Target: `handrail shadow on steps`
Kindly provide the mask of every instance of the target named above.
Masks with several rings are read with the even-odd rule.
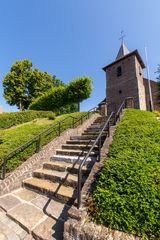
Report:
[[[68,120],[70,117],[72,120],[72,121],[69,128],[74,128],[82,124],[83,124],[84,120],[89,119],[91,113],[96,112],[98,108],[97,107],[93,107],[95,108],[90,109],[87,113],[79,117],[77,117],[69,116],[58,122],[52,125],[48,128],[37,135],[28,141],[24,143],[10,152],[5,156],[1,165],[0,166],[1,175],[0,179],[4,180],[6,175],[7,169],[7,161],[15,155],[20,152],[24,150],[29,147],[32,143],[36,142],[36,148],[35,152],[38,153],[41,149],[41,144],[42,138],[46,133],[50,134],[53,130],[54,131],[56,132],[56,136],[60,136],[60,135],[63,131],[63,125],[67,119]],[[65,128],[64,130],[66,130]]]
[[[78,175],[77,192],[77,208],[79,209],[81,205],[81,201],[82,197],[81,195],[82,181],[82,169],[90,154],[94,148],[96,144],[98,144],[99,154],[97,161],[98,162],[102,161],[101,160],[101,154],[102,140],[101,142],[102,135],[106,129],[107,127],[108,135],[109,138],[110,134],[110,122],[113,117],[114,119],[114,124],[115,126],[118,120],[119,122],[122,112],[124,111],[122,110],[131,106],[129,106],[127,105],[127,101],[128,99],[132,101],[132,105],[131,107],[134,107],[134,102],[132,97],[128,98],[127,98],[123,101],[118,110],[117,113],[113,112],[111,112],[111,113],[107,119],[103,127],[99,133],[99,134],[95,140],[87,154],[84,158],[80,164],[78,171]]]

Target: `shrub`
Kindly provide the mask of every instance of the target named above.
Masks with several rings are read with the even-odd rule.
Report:
[[[156,117],[160,117],[160,111],[156,111],[154,112],[156,116]]]
[[[48,116],[49,121],[50,120],[54,120],[56,116],[56,114],[52,112],[53,113],[49,113]]]
[[[49,91],[44,94],[40,97],[35,100],[30,106],[30,109],[35,110],[44,110],[49,111],[49,110],[57,112],[60,107],[65,105],[66,101],[65,88],[64,86],[60,86],[60,87],[53,88]]]
[[[42,111],[33,111],[29,110],[31,111],[14,112],[8,113],[4,113],[0,114],[0,129],[3,129],[20,124],[31,121],[37,118],[44,118],[48,117],[48,113],[49,114],[52,112]]]
[[[51,111],[58,112],[60,108],[65,107],[69,104],[78,103],[85,99],[89,97],[92,91],[92,80],[88,77],[83,77],[76,80],[71,81],[66,87],[64,86],[60,86],[52,89],[44,94],[38,98],[30,105],[30,109],[35,110],[46,110]]]
[[[156,120],[154,113],[152,113],[136,110],[127,110],[127,111],[122,121],[117,128],[109,154],[109,158],[105,163],[96,186],[93,196],[94,212],[96,208],[95,218],[98,222],[103,223],[112,228],[124,231],[142,236],[146,239],[160,239],[160,122]]]

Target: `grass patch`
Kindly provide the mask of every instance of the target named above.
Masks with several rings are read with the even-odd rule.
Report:
[[[109,158],[105,163],[101,173],[97,182],[96,188],[93,194],[92,203],[92,214],[94,214],[94,218],[97,222],[102,223],[112,228],[139,235],[146,239],[160,239],[160,121],[157,120],[154,113],[137,110],[128,109],[123,119],[117,128],[109,154]]]
[[[37,118],[44,118],[48,117],[52,115],[53,117],[54,113],[50,111],[36,111],[26,110],[28,111],[14,112],[8,113],[4,113],[0,114],[0,129],[6,129],[16,125],[21,124],[27,122],[29,122]]]
[[[3,160],[7,154],[24,143],[35,137],[38,134],[43,131],[47,129],[52,125],[55,124],[60,121],[69,116],[79,117],[85,114],[84,112],[78,112],[76,113],[66,114],[59,116],[54,120],[44,119],[37,119],[27,123],[12,127],[10,129],[0,130],[0,165],[2,164]],[[7,161],[7,172],[9,172],[15,169],[16,168],[36,151],[37,141],[34,141],[24,149],[21,151],[17,153]],[[45,145],[46,144],[52,140],[53,138],[57,136],[58,129],[58,125],[54,128],[53,128],[43,136],[42,135],[41,142],[41,146]],[[68,118],[61,126],[61,132],[62,132],[66,129],[71,127],[72,122],[72,118]]]

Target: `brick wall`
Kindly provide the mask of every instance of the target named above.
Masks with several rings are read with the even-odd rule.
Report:
[[[160,90],[159,90],[157,82],[151,80],[150,82],[151,86],[152,94],[154,109],[154,110],[159,111],[160,111]],[[148,79],[144,78],[144,83],[145,87],[146,97],[147,110],[150,110],[149,97],[149,90],[148,83]]]
[[[112,110],[117,111],[119,107],[125,98],[130,97],[134,97],[135,107],[142,110],[146,110],[146,106],[145,89],[143,81],[143,71],[141,65],[136,56],[134,54],[129,56],[128,57],[122,58],[122,60],[110,65],[106,68],[107,84],[107,96],[108,110],[109,114]],[[121,76],[117,76],[117,67],[121,67],[122,71],[122,75]]]

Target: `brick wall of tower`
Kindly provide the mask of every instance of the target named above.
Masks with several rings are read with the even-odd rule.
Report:
[[[151,80],[150,83],[151,85],[152,95],[154,110],[156,111],[160,111],[160,92],[157,82]],[[144,78],[144,83],[146,96],[146,100],[147,110],[150,110],[149,98],[149,94],[148,79]]]
[[[135,55],[131,55],[127,57],[118,62],[116,62],[112,65],[108,66],[106,70],[107,82],[107,96],[108,110],[109,114],[112,110],[117,111],[119,107],[125,98],[129,97],[133,97],[134,98],[135,108],[141,109],[144,110],[146,109],[145,94],[145,90],[143,82],[143,78],[142,71],[143,71],[139,62]],[[122,71],[122,75],[121,76],[117,76],[117,67],[121,67]]]
[[[135,56],[135,63],[136,69],[135,67],[136,72],[136,76],[138,85],[138,89],[139,101],[139,109],[144,110],[146,110],[146,102],[145,91],[145,87],[143,77],[143,70],[137,58]]]

